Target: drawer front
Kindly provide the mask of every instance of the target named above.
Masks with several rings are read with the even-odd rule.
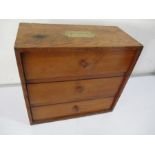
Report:
[[[91,100],[85,101],[75,102],[63,104],[61,104],[46,106],[34,107],[31,109],[32,111],[33,120],[35,121],[46,120],[51,119],[62,118],[66,116],[73,116],[92,113],[100,112],[106,110],[110,110],[111,106],[112,106],[113,98],[105,98],[101,99]]]
[[[123,51],[109,51],[105,52],[99,51],[78,51],[64,52],[60,51],[54,52],[45,51],[39,52],[39,51],[23,53],[22,56],[23,64],[25,75],[27,82],[35,82],[37,83],[47,81],[72,80],[89,78],[106,77],[115,75],[119,76],[124,75],[132,61],[134,56],[135,52],[129,51],[128,52],[121,50]]]
[[[44,105],[60,103],[72,102],[77,101],[91,99],[101,97],[110,97],[115,95],[121,83],[122,83],[123,77],[117,77],[113,78],[106,78],[100,79],[82,80],[75,81],[57,82],[48,83],[32,84],[28,84],[27,87],[28,88],[30,104],[33,106]]]

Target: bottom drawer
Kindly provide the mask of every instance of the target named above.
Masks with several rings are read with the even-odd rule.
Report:
[[[52,120],[60,118],[60,119],[67,116],[75,116],[87,114],[91,113],[95,113],[103,111],[110,110],[111,106],[112,106],[113,100],[115,98],[101,98],[103,99],[99,99],[76,102],[61,104],[52,105],[36,107],[32,107],[32,112],[33,120],[35,121]]]

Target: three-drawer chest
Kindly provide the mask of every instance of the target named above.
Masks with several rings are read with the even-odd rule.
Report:
[[[135,65],[143,47],[142,45],[126,33],[117,27],[113,26],[64,25],[54,24],[42,24],[20,23],[15,45],[15,52],[23,91],[29,118],[31,124],[33,124],[70,118],[105,112],[112,111],[118,100],[131,73]]]

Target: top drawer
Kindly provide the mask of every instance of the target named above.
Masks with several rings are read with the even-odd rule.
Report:
[[[93,78],[111,76],[117,76],[124,75],[130,65],[135,53],[134,51],[114,50],[115,51],[87,50],[62,50],[54,50],[54,49],[51,51],[47,50],[41,51],[30,51],[23,53],[22,54],[22,58],[25,75],[27,82],[38,82],[51,81],[68,80],[72,80],[88,78]]]

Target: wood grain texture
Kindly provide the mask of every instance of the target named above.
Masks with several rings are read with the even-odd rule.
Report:
[[[41,120],[45,120],[49,119],[51,120],[53,119],[65,117],[65,116],[80,115],[88,113],[92,113],[106,110],[110,109],[112,104],[113,98],[101,98],[103,99],[98,99],[85,101],[75,102],[63,104],[61,104],[46,106],[36,107],[32,108],[32,113],[33,119],[34,121]]]
[[[114,78],[106,78],[100,79],[82,80],[76,81],[58,82],[48,83],[32,84],[28,84],[28,88],[30,103],[33,106],[46,105],[53,104],[70,102],[84,100],[96,98],[101,97],[111,97],[115,95],[121,83],[122,83],[123,77],[116,77]]]
[[[19,27],[17,38],[15,45],[18,48],[32,48],[61,47],[113,47],[126,47],[137,46],[141,46],[141,44],[126,33],[117,27],[113,26],[99,26],[91,25],[93,26],[83,25],[71,25],[45,24],[41,24],[21,23]],[[91,32],[95,34],[95,37],[91,38],[83,37],[68,37],[64,35],[66,31],[73,31],[77,32],[78,31],[82,31]]]
[[[143,46],[139,47],[138,47],[135,55],[127,71],[127,74],[125,75],[121,85],[120,86],[118,91],[115,96],[114,101],[113,99],[112,110],[113,110],[116,104],[119,99],[119,96],[120,98],[122,91],[123,93],[123,89],[125,88],[126,83],[127,83],[134,68],[134,66],[135,66],[140,55],[143,48]]]
[[[57,120],[76,117],[103,112],[111,111],[116,104],[129,78],[141,52],[143,47],[141,44],[126,33],[117,27],[109,26],[66,25],[34,24],[25,24],[21,23],[19,28],[15,44],[15,52],[22,86],[27,109],[29,118],[31,124],[40,123]]]
[[[96,50],[96,49],[91,48],[93,49],[91,49],[87,51],[83,49],[83,51],[81,50],[69,50],[71,49],[65,50],[66,49],[61,50],[45,51],[35,53],[34,51],[25,53],[22,54],[25,74],[26,78],[29,83],[42,82],[46,81],[48,79],[49,81],[68,80],[81,79],[90,78],[94,78],[107,76],[124,75],[130,64],[135,54],[135,49],[126,50],[118,49],[114,49],[110,51],[109,50],[105,51],[101,49]]]

